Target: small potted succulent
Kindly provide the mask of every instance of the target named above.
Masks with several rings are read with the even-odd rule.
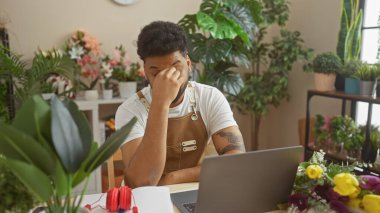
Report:
[[[342,65],[340,58],[334,53],[330,52],[325,52],[327,53],[318,54],[314,59],[311,65],[312,70],[315,74],[315,84],[316,90],[323,91],[328,91],[335,90],[334,84],[335,82],[336,77],[336,73],[341,69]]]
[[[358,95],[360,91],[359,80],[355,75],[355,74],[362,64],[363,64],[361,60],[350,60],[344,64],[339,72],[339,74],[346,78],[345,79],[344,85],[345,85],[344,89],[345,93],[349,94]]]

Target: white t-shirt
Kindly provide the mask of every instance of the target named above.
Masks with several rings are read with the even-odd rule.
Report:
[[[236,122],[234,119],[230,106],[225,97],[217,88],[192,81],[189,81],[195,90],[196,104],[196,110],[199,111],[205,124],[209,137],[221,129],[232,126],[237,126]],[[119,106],[115,116],[115,125],[117,130],[128,122],[134,117],[137,117],[137,122],[127,137],[124,143],[126,143],[139,137],[143,137],[147,123],[148,113],[145,107],[139,99],[138,95],[136,94],[129,98]],[[181,117],[192,112],[192,110],[189,99],[191,94],[188,89],[186,89],[184,98],[181,104],[175,107],[169,109],[169,113],[168,118]],[[150,85],[141,90],[147,101],[150,104],[152,100]]]

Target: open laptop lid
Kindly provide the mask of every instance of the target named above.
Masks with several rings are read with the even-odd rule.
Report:
[[[301,161],[303,156],[303,146],[290,147],[249,152],[235,155],[228,155],[206,158],[202,164],[196,210],[197,213],[213,212],[224,213],[229,213],[233,212],[246,213],[263,212],[275,210],[277,204],[286,202],[292,188],[298,165]]]

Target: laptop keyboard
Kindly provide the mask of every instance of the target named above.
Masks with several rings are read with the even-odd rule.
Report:
[[[183,204],[184,208],[190,213],[194,213],[195,211],[195,209],[196,203],[187,203]]]

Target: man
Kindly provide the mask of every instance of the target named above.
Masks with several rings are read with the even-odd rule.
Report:
[[[152,185],[163,185],[198,181],[200,170],[199,161],[208,142],[211,137],[217,151],[219,155],[245,152],[244,145],[241,133],[234,119],[229,105],[222,93],[213,87],[188,81],[192,66],[186,48],[186,37],[184,32],[178,25],[168,22],[157,21],[145,26],[138,37],[137,46],[137,53],[144,63],[145,74],[150,85],[140,91],[135,95],[124,102],[118,109],[116,115],[116,128],[120,128],[132,118],[137,117],[137,122],[121,148],[125,170],[125,179],[127,184],[133,187]]]

